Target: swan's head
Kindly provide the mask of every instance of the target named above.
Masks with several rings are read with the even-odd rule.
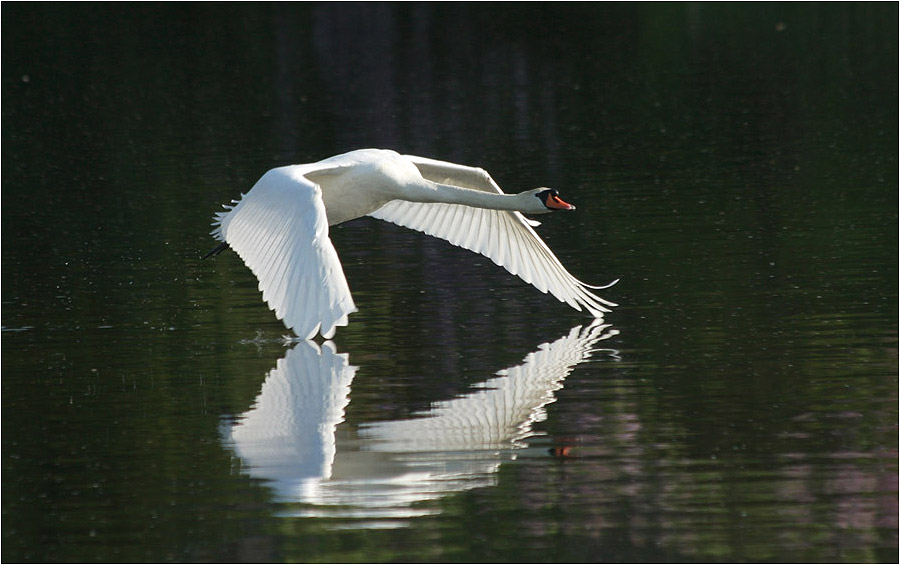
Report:
[[[554,189],[544,187],[540,187],[526,192],[537,198],[539,202],[538,208],[534,213],[545,213],[560,210],[575,210],[575,206],[564,201],[559,197],[559,193]]]

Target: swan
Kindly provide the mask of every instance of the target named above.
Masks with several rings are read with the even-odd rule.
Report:
[[[522,216],[576,208],[561,199],[557,191],[544,187],[506,195],[484,169],[378,149],[360,149],[312,163],[278,167],[265,172],[251,190],[214,215],[212,236],[221,243],[203,258],[231,247],[257,277],[263,298],[281,321],[300,338],[311,339],[318,333],[329,340],[338,326],[347,326],[349,314],[357,311],[339,259],[329,236],[329,227],[366,215],[422,232],[484,255],[544,293],[548,293],[579,311],[584,309],[598,319],[615,304],[599,297],[590,291],[610,287],[587,285],[570,274],[532,228],[540,224]]]

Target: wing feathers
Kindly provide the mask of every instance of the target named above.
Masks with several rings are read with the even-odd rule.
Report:
[[[595,295],[586,286],[567,271],[528,224],[508,212],[473,208],[455,204],[426,204],[394,200],[369,215],[446,240],[455,245],[483,255],[544,293],[548,293],[577,310],[585,309],[596,317],[601,317],[614,304]]]
[[[263,297],[279,318],[300,337],[310,338],[321,332],[324,337],[332,336],[337,325],[346,325],[348,314],[356,311],[340,262],[328,236],[328,226],[320,191],[316,185],[300,176],[290,173],[290,167],[272,170],[264,175],[257,184],[232,207],[215,215],[213,235],[229,244],[258,278]]]
[[[540,223],[528,219],[518,212],[508,212],[476,208],[453,204],[426,204],[395,200],[369,215],[446,240],[455,245],[481,254],[544,293],[549,293],[578,310],[585,309],[598,318],[614,304],[595,295],[588,289],[595,288],[585,284],[570,274],[532,228]],[[406,154],[407,159],[414,163],[423,177],[435,182],[495,193],[504,193],[485,170]]]

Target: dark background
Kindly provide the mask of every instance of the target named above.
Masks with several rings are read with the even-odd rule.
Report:
[[[2,276],[3,560],[8,561],[897,561],[897,44],[897,3],[759,4],[52,4],[2,4]],[[507,191],[551,185],[579,207],[575,215],[548,217],[540,232],[574,275],[596,284],[622,279],[602,295],[621,304],[607,319],[619,332],[608,355],[572,373],[539,428],[548,437],[576,437],[581,457],[563,464],[536,454],[500,467],[496,485],[436,500],[438,513],[409,527],[377,532],[322,520],[279,518],[283,506],[260,481],[238,471],[217,430],[221,419],[247,410],[284,349],[276,339],[286,332],[262,302],[251,274],[234,255],[198,261],[214,243],[207,235],[212,214],[273,166],[313,161],[357,147],[382,147],[486,168]],[[460,393],[586,320],[471,254],[373,220],[361,220],[332,231],[360,311],[334,341],[359,367],[347,413],[348,424],[403,416]]]

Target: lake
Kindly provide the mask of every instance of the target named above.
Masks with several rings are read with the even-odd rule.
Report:
[[[2,7],[2,559],[11,562],[897,562],[898,556],[898,4],[806,4],[33,4],[5,3]],[[572,273],[592,285],[621,280],[598,294],[620,305],[596,321],[521,282],[481,256],[368,217],[330,230],[359,310],[331,341],[285,341],[288,332],[262,301],[255,277],[232,251],[207,260],[212,216],[274,166],[310,162],[360,147],[379,147],[485,168],[508,193],[543,185],[557,188],[578,210],[541,217],[540,234]]]

